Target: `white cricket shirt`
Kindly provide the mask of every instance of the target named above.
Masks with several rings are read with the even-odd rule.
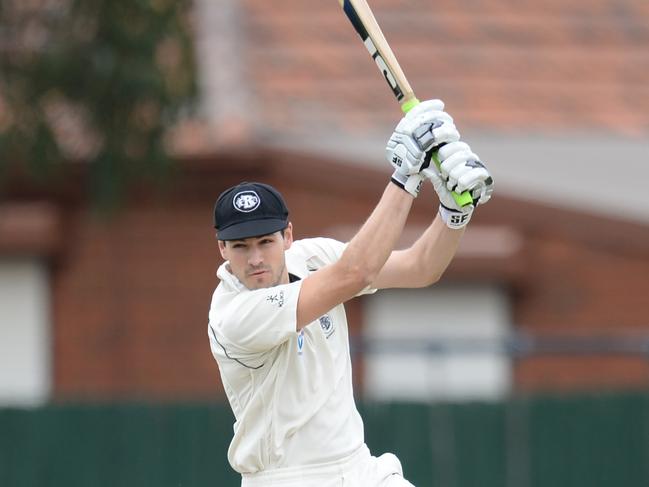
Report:
[[[317,464],[341,459],[359,449],[364,443],[363,423],[353,400],[351,365],[347,322],[344,307],[340,304],[296,333],[296,308],[302,281],[258,290],[249,290],[229,271],[224,263],[216,274],[221,280],[212,297],[208,328],[211,350],[218,364],[225,391],[235,416],[234,435],[228,453],[230,465],[239,473],[253,473],[270,469]],[[302,279],[314,271],[339,259],[345,247],[343,243],[330,239],[316,238],[295,241],[285,254],[288,273]]]

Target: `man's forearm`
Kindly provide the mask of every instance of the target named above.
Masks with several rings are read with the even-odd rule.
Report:
[[[412,277],[416,280],[418,285],[429,285],[437,281],[441,277],[456,254],[461,239],[465,231],[465,227],[460,229],[450,229],[442,220],[438,214],[433,222],[413,245],[410,250],[412,259],[418,264],[413,267],[417,275]]]
[[[412,196],[391,182],[386,188],[379,202],[370,216],[358,232],[349,243],[340,260],[350,266],[355,267],[364,275],[368,283],[374,279],[385,263],[401,234],[413,201]]]

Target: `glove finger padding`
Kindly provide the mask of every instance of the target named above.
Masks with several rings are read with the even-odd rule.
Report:
[[[412,119],[403,118],[400,122],[386,145],[386,157],[394,168],[405,175],[417,174],[421,169],[426,157],[426,152],[439,145],[457,141],[460,135],[448,114],[436,111],[423,113]]]
[[[479,156],[472,152],[468,144],[461,142],[454,142],[446,145],[439,150],[439,154],[441,161],[440,169],[443,177],[446,178],[446,189],[460,193],[466,191],[470,191],[475,204],[485,204],[489,199],[492,191],[493,181],[487,169],[480,160]]]
[[[493,189],[493,180],[487,169],[482,163],[477,155],[471,151],[470,147],[464,142],[454,141],[439,148],[438,153],[440,164],[439,169],[433,166],[422,171],[431,181],[440,201],[440,207],[439,214],[448,227],[455,229],[463,228],[470,220],[476,205],[485,203],[490,199]],[[453,197],[452,191],[460,193],[468,190],[472,194],[473,204],[461,207],[457,203]]]
[[[431,181],[434,189],[438,196],[441,203],[450,209],[465,212],[473,209],[473,205],[468,205],[461,207],[459,206],[453,197],[452,192],[447,187],[447,181],[441,174],[435,165],[431,165],[431,167],[427,168],[422,171],[422,174]]]
[[[439,111],[429,111],[412,118],[404,117],[396,127],[395,133],[400,133],[412,138],[416,143],[420,150],[426,151],[435,146],[459,140],[460,136],[451,116],[445,112]]]
[[[472,154],[471,148],[465,142],[457,141],[453,141],[441,147],[438,151],[438,157],[440,161],[440,170],[443,178],[447,179],[454,168],[464,162],[462,156],[455,156],[462,153]]]
[[[427,166],[430,160],[429,152],[445,144],[457,142],[460,136],[451,116],[443,111],[444,105],[441,100],[429,100],[419,104],[409,111],[399,122],[386,146],[386,157],[395,170],[391,179],[405,190],[416,196],[421,185],[422,178],[420,174],[421,170]]]
[[[448,175],[447,186],[449,190],[453,190],[459,193],[473,186],[473,178],[479,179],[482,172],[475,170],[482,169],[485,174],[488,174],[474,153],[462,151],[451,156],[454,163],[459,159],[461,162],[455,165]]]
[[[475,205],[479,205],[487,203],[491,198],[494,189],[493,178],[489,175],[486,179],[470,190]]]
[[[458,171],[458,177],[456,183],[452,189],[459,193],[470,190],[474,204],[484,204],[490,199],[493,188],[493,179],[483,164],[477,159],[469,158],[466,163],[462,168],[462,171]]]
[[[442,169],[443,173],[446,173],[447,181],[447,187],[452,190],[457,186],[459,180],[469,172],[470,172],[472,168],[469,164],[470,162],[478,159],[477,155],[470,151],[460,151],[451,156],[442,163]]]

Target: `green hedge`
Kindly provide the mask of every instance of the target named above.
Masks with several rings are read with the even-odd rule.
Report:
[[[613,486],[636,487],[649,485],[649,395],[629,394],[580,397],[514,399],[504,403],[482,404],[365,404],[360,407],[365,423],[367,442],[375,455],[391,450],[401,458],[406,475],[416,486],[465,487],[609,487]],[[231,436],[233,416],[225,405],[186,405],[123,404],[102,405],[51,406],[38,409],[0,409],[0,485],[4,487],[90,486],[94,487],[189,486],[238,486],[240,480],[227,464],[226,453]]]

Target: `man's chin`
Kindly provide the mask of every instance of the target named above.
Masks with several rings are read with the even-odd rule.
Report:
[[[270,271],[266,271],[257,275],[252,275],[246,276],[242,279],[240,278],[239,280],[247,289],[252,290],[256,290],[260,289],[271,288],[282,284],[282,273],[278,276]]]
[[[264,279],[260,279],[250,278],[246,283],[246,287],[251,290],[254,290],[268,288],[273,286],[272,282],[270,280]]]
[[[250,290],[256,290],[268,288],[273,286],[269,284],[259,283],[254,283],[250,285],[245,286]]]
[[[246,288],[250,290],[256,290],[260,289],[271,288],[279,285],[281,282],[273,282],[269,279],[265,279],[261,280],[249,280],[245,284]]]

